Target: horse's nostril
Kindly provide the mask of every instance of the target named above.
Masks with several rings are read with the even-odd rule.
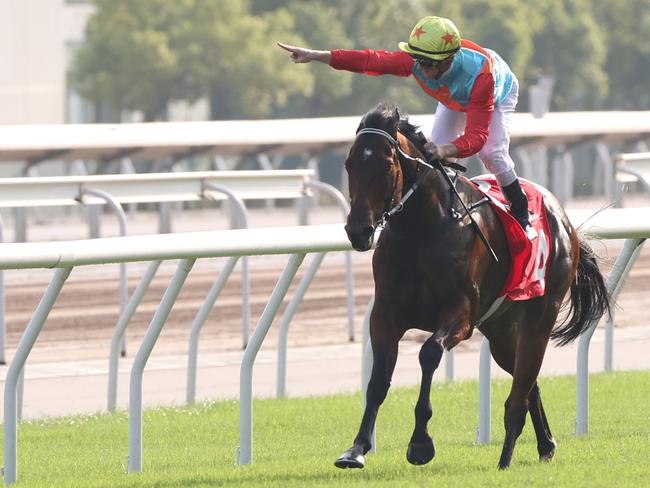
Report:
[[[374,231],[373,226],[367,226],[363,227],[351,225],[347,224],[344,228],[349,238],[354,239],[352,238],[359,239],[368,239]]]
[[[365,239],[369,239],[373,233],[374,232],[374,228],[372,226],[368,226],[368,227],[363,228],[360,233],[361,237]]]
[[[374,236],[374,228],[371,226],[358,226],[358,227],[347,225],[345,227],[349,239],[352,245],[356,250],[363,251],[370,249]]]

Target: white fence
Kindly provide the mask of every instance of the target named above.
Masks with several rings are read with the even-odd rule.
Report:
[[[347,149],[354,138],[360,116],[262,120],[237,120],[198,122],[172,122],[104,124],[0,125],[0,161],[24,161],[32,163],[49,160],[67,160],[88,159],[110,161],[126,156],[136,159],[152,160],[163,158],[179,159],[197,155],[213,155],[273,153],[298,154],[302,152],[318,153],[324,149]],[[590,111],[586,112],[549,112],[539,119],[528,113],[516,113],[513,117],[511,138],[514,146],[529,144],[569,145],[589,140],[620,141],[642,139],[650,136],[650,111]],[[415,115],[410,117],[411,121],[428,129],[433,123],[433,115]]]
[[[275,229],[254,229],[108,238],[95,240],[42,243],[0,244],[0,269],[57,268],[53,278],[26,328],[7,373],[4,396],[4,475],[6,484],[17,480],[17,385],[26,360],[57,297],[72,269],[82,265],[177,259],[181,260],[154,316],[135,358],[130,381],[129,448],[128,471],[133,472],[142,470],[142,375],[152,349],[183,284],[196,259],[214,257],[289,254],[290,258],[278,282],[247,346],[240,370],[240,447],[237,460],[241,464],[252,463],[253,434],[252,427],[252,374],[255,358],[293,278],[306,254],[339,251],[347,251],[351,249],[342,225],[287,227]],[[628,257],[623,257],[624,264],[618,263],[616,274],[623,278],[644,239],[650,236],[650,224],[646,209],[607,210],[588,222],[582,229],[596,237],[631,240],[626,249],[631,250]],[[583,353],[586,358],[590,333],[588,331]],[[587,381],[586,370],[579,373]],[[616,287],[622,281],[616,279]]]
[[[247,217],[244,201],[276,199],[296,200],[298,204],[298,220],[302,225],[308,222],[308,206],[303,201],[315,192],[327,194],[341,208],[343,221],[348,212],[348,205],[341,193],[332,186],[314,180],[314,170],[303,169],[297,170],[241,171],[214,171],[175,173],[57,177],[0,178],[0,208],[13,208],[17,210],[57,206],[87,205],[95,209],[102,204],[108,204],[118,217],[121,235],[127,235],[127,218],[120,204],[147,203],[160,203],[161,233],[170,231],[169,216],[165,203],[210,200],[228,200],[230,206],[232,227],[247,228]],[[241,260],[242,272],[242,315],[243,319],[242,336],[244,348],[248,339],[250,327],[248,261],[244,256]],[[354,306],[352,284],[351,257],[346,255],[346,277],[348,293],[348,332],[350,339],[354,341]],[[5,363],[4,285],[0,271],[0,365]],[[126,275],[126,266],[123,262],[120,266],[120,311],[123,318],[127,306],[138,304],[127,304]],[[26,232],[24,213],[16,217],[16,241],[25,240]],[[125,322],[118,323],[117,331],[128,324],[129,315]],[[3,224],[0,218],[0,242],[3,242]],[[98,222],[91,222],[89,227],[98,229]],[[122,341],[121,353],[127,352]],[[142,284],[144,293],[149,283]],[[96,229],[91,235],[99,233]]]
[[[200,158],[211,158],[211,167],[234,170],[241,159],[254,157],[262,169],[278,168],[287,155],[300,155],[303,166],[317,168],[319,160],[324,151],[346,152],[353,140],[359,116],[318,118],[192,122],[169,122],[118,124],[0,125],[0,163],[23,161],[26,169],[46,161],[93,162],[100,168],[114,161],[164,161],[170,164]],[[547,187],[564,203],[573,195],[573,163],[571,148],[582,144],[594,145],[596,153],[593,175],[594,188],[611,198],[614,190],[613,161],[608,144],[635,141],[647,150],[646,140],[650,137],[650,111],[550,112],[539,118],[530,113],[514,113],[511,135],[512,148],[517,151],[522,175]],[[414,115],[409,118],[428,134],[434,119],[433,115]],[[558,155],[550,160],[544,148],[553,149]],[[547,169],[552,177],[547,181]]]
[[[299,199],[310,194],[306,183],[315,179],[314,170],[303,169],[299,170],[239,171],[210,171],[84,176],[0,178],[0,208],[12,208],[21,209],[33,207],[74,206],[81,204],[94,206],[108,203],[119,204],[184,202],[207,200],[227,200],[229,196],[209,190],[211,185],[225,186],[244,200]],[[25,240],[26,231],[20,218],[16,218],[16,241]],[[164,215],[161,209],[161,232],[169,231],[168,215]],[[87,191],[94,190],[94,195]]]
[[[617,185],[617,196],[616,200],[618,205],[622,207],[623,201],[623,196],[626,192],[626,186],[632,183],[637,183],[650,198],[650,152],[641,152],[639,153],[624,153],[617,156],[615,163],[615,174]]]

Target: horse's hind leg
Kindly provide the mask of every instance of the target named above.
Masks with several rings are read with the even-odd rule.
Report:
[[[387,395],[398,354],[398,343],[401,335],[389,336],[390,332],[384,328],[381,334],[373,334],[373,318],[377,306],[376,305],[371,318],[371,333],[373,353],[373,365],[371,375],[367,388],[365,409],[359,430],[352,447],[343,453],[335,462],[335,466],[342,468],[362,468],[366,465],[364,455],[371,449],[371,436],[375,423],[378,410]],[[377,336],[381,336],[381,340],[375,340]]]
[[[505,469],[510,465],[516,441],[522,431],[525,422],[525,418],[530,406],[529,396],[535,385],[540,370],[549,336],[550,330],[544,330],[544,327],[531,327],[517,333],[514,373],[510,394],[506,400],[504,421],[505,427],[505,437],[501,456],[499,462],[499,469]],[[542,319],[541,323],[547,323],[547,319]]]
[[[554,456],[557,445],[552,435],[544,410],[541,399],[539,386],[536,382],[528,396],[529,404],[529,410],[532,422],[536,433],[538,453],[541,461],[550,461]]]
[[[433,441],[427,431],[427,424],[432,415],[432,409],[430,401],[430,394],[432,378],[434,372],[438,367],[442,357],[443,349],[440,343],[435,340],[433,335],[422,345],[419,355],[419,361],[422,372],[422,378],[419,395],[415,409],[415,427],[407,451],[407,458],[410,463],[416,465],[420,465],[428,463],[435,456],[435,449]]]
[[[514,327],[508,327],[501,323],[496,323],[483,327],[482,330],[490,340],[490,347],[491,353],[496,362],[505,371],[514,376],[516,338],[514,334]],[[550,461],[555,453],[556,443],[553,438],[544,410],[541,400],[539,387],[536,380],[528,396],[528,408],[533,426],[536,434],[538,452],[541,460],[545,460]]]

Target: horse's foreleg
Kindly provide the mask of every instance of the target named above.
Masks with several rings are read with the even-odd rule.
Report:
[[[409,442],[407,453],[407,459],[411,464],[420,465],[428,463],[435,456],[435,447],[432,439],[428,433],[427,428],[428,422],[432,415],[432,407],[430,401],[430,394],[432,378],[434,372],[440,364],[443,352],[443,347],[432,335],[421,347],[419,355],[419,361],[422,372],[422,377],[419,395],[415,409],[415,427],[411,438]]]
[[[383,403],[388,391],[397,358],[399,336],[393,340],[376,343],[373,339],[373,364],[371,376],[367,387],[365,408],[359,431],[351,448],[346,451],[335,461],[335,465],[340,468],[362,468],[366,465],[364,456],[371,448],[371,437],[379,407]]]

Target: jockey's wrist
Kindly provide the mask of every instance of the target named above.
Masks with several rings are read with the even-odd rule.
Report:
[[[458,148],[453,144],[447,144],[439,147],[439,151],[440,151],[442,157],[445,158],[456,157],[458,154]]]
[[[313,61],[318,61],[326,64],[330,64],[331,62],[332,57],[331,55],[331,51],[327,51],[315,50],[312,53],[311,57]]]

